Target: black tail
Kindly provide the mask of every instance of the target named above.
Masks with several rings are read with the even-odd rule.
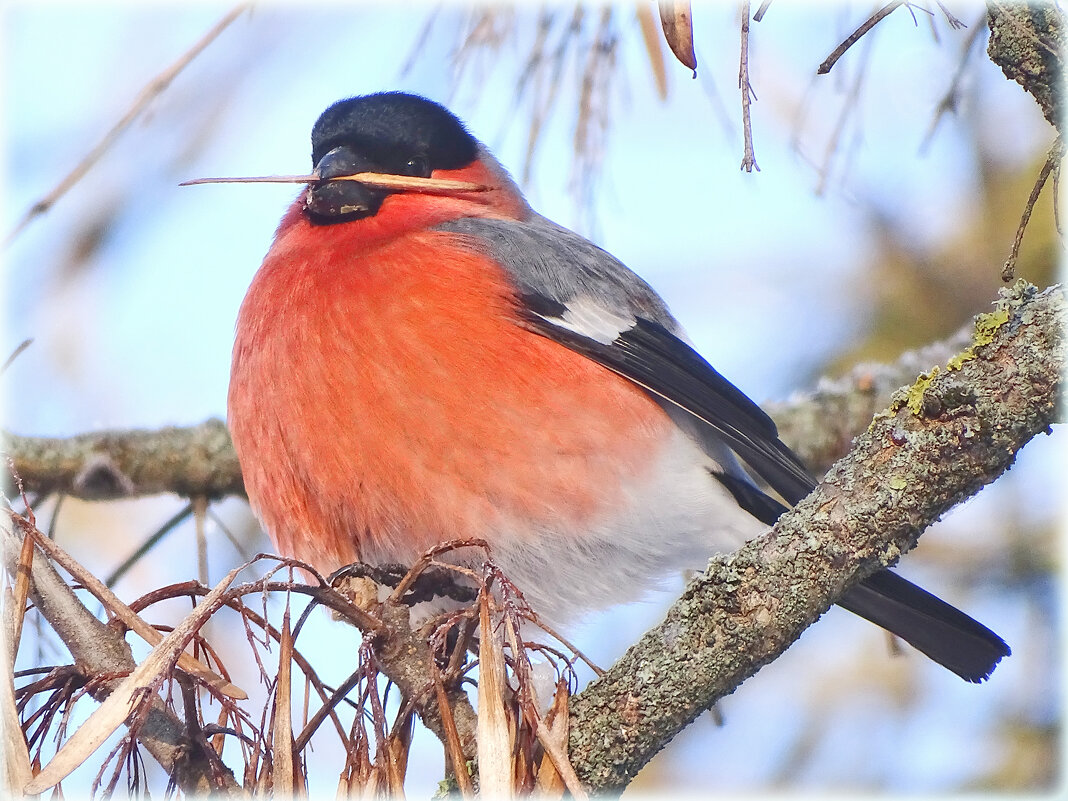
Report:
[[[889,570],[881,570],[861,582],[838,601],[840,606],[880,626],[901,638],[938,663],[970,682],[980,682],[988,677],[1001,659],[1012,652],[998,635],[959,610]]]

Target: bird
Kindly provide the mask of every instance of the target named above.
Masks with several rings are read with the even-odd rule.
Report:
[[[251,507],[280,554],[304,561],[325,575],[350,564],[411,565],[428,549],[453,540],[485,540],[491,557],[539,615],[556,626],[639,596],[671,575],[743,546],[816,487],[817,480],[779,437],[773,419],[701,357],[661,297],[642,278],[593,242],[535,212],[505,168],[450,110],[424,97],[398,91],[342,99],[325,110],[311,128],[313,179],[289,207],[238,311],[227,404],[228,422]],[[837,603],[893,633],[967,681],[982,682],[1011,650],[999,636],[969,616],[886,568],[850,588]],[[367,174],[457,182],[455,192],[413,191],[343,178]]]

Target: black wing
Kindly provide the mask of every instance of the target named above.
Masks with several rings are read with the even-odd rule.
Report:
[[[816,486],[815,480],[781,440],[770,417],[678,337],[659,324],[641,318],[607,345],[552,321],[562,319],[567,307],[544,297],[523,296],[529,324],[535,331],[583,354],[683,410],[714,429],[747,464],[790,504],[796,503]],[[897,635],[940,664],[967,680],[976,683],[988,677],[1000,659],[1011,652],[999,635],[932,594],[888,570],[881,570],[861,581],[838,600],[838,604]],[[744,508],[767,525],[773,525],[786,508],[744,479],[727,472],[713,474]]]
[[[717,431],[734,452],[758,475],[792,505],[807,495],[817,484],[796,455],[779,439],[775,423],[762,409],[719,373],[691,347],[658,323],[638,318],[633,326],[606,344],[553,322],[552,318],[564,310],[563,305],[549,299],[524,296],[529,324],[538,332],[590,358],[690,414]]]

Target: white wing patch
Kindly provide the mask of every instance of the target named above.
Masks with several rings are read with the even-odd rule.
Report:
[[[546,321],[589,338],[606,345],[610,344],[621,334],[633,327],[636,323],[634,316],[626,312],[620,313],[611,311],[587,296],[579,296],[567,301],[566,311],[562,317],[541,315]]]

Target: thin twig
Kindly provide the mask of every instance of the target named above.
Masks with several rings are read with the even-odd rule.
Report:
[[[25,339],[16,347],[0,369],[0,374],[4,373],[10,366],[17,357],[33,343],[33,337]]]
[[[111,588],[143,557],[165,536],[193,513],[193,507],[191,503],[186,505],[151,535],[105,579],[105,585]]]
[[[481,548],[488,552],[489,548],[488,544],[485,540],[478,538],[450,540],[433,547],[424,553],[416,564],[412,566],[394,589],[389,598],[389,602],[394,604],[401,603],[404,596],[420,576],[430,565],[435,563],[435,557],[450,551],[471,547]],[[459,566],[443,563],[436,563],[444,568],[457,570]]]
[[[956,29],[967,27],[966,24],[950,12],[940,0],[936,0],[937,4],[944,15],[951,28]]]
[[[827,74],[846,51],[883,19],[903,4],[906,0],[894,0],[873,14],[840,44],[819,66],[817,70],[818,75]]]
[[[148,82],[129,109],[88,154],[48,193],[32,204],[5,239],[4,246],[9,245],[33,219],[45,213],[65,194],[84,177],[92,167],[114,144],[123,132],[144,112],[150,102],[166,90],[172,81],[238,17],[252,6],[248,3],[241,3],[230,11],[188,50],[171,65]]]
[[[207,553],[207,541],[205,520],[209,501],[203,496],[196,496],[191,503],[193,512],[197,558],[198,578],[205,585],[209,585],[209,575]]]
[[[772,1],[773,0],[764,0],[762,2],[753,16],[753,20],[756,22],[761,22]]]
[[[819,174],[819,181],[815,190],[816,196],[821,196],[825,191],[831,175],[835,155],[840,151],[840,144],[852,111],[856,110],[872,51],[871,40],[867,40],[864,44],[862,53],[858,60],[857,71],[854,80],[844,101],[834,129],[828,140]]]
[[[947,113],[956,111],[959,96],[960,84],[974,44],[978,39],[981,32],[988,30],[982,23],[982,17],[978,22],[972,27],[963,45],[960,60],[949,87],[945,94],[936,107],[934,116],[919,149],[921,155],[925,153],[941,120]]]
[[[432,668],[430,671],[433,682],[445,736],[445,747],[461,797],[466,799],[474,797],[474,790],[465,760],[454,716],[438,670]]]
[[[37,545],[51,559],[64,568],[124,624],[152,646],[157,646],[163,638],[156,629],[149,625],[113,593],[89,571],[82,566],[54,542],[48,538],[33,525],[12,511],[8,513],[15,526],[34,539]],[[247,699],[247,693],[219,676],[188,654],[182,653],[178,658],[178,666],[223,694],[236,699]]]
[[[749,0],[745,0],[742,6],[741,19],[741,28],[740,65],[738,82],[742,97],[744,151],[741,169],[751,173],[755,168],[759,173],[760,169],[756,162],[753,144],[750,107],[751,100],[756,99],[750,83],[748,59],[749,55],[749,30],[750,8]]]
[[[21,638],[31,581],[33,558],[35,550],[33,537],[28,531],[23,533],[23,542],[19,558],[17,563],[12,611],[14,621],[13,632],[11,637],[12,659],[17,653]],[[0,654],[0,659],[6,658],[6,654]]]
[[[1015,270],[1021,244],[1032,213],[1048,177],[1057,166],[1063,155],[1063,141],[1059,136],[1051,148],[1036,180],[1024,209],[1022,217],[1008,258],[1005,263],[1001,275],[1002,280],[1006,283],[1012,282],[1015,278]]]
[[[315,173],[295,175],[254,176],[248,177],[214,177],[194,179],[181,182],[178,186],[189,186],[205,184],[236,183],[293,183],[316,184],[337,181],[350,181],[381,188],[432,194],[450,194],[456,192],[473,192],[477,193],[491,191],[494,187],[470,182],[447,179],[427,178],[386,173],[362,172],[357,174],[336,176],[325,179]]]
[[[295,753],[301,753],[312,736],[318,729],[327,716],[333,716],[336,725],[338,721],[333,712],[335,708],[361,680],[364,670],[360,668],[348,677],[328,698],[324,699],[322,705],[306,724],[300,734],[294,741],[293,747]],[[342,742],[347,744],[344,734],[339,728],[338,732]]]
[[[1064,236],[1064,232],[1062,228],[1059,205],[1060,187],[1060,163],[1059,160],[1053,171],[1053,216],[1055,229],[1059,237],[1063,240]]]
[[[253,554],[241,543],[219,515],[209,506],[207,513],[208,517],[229,541],[244,561],[249,561]]]

